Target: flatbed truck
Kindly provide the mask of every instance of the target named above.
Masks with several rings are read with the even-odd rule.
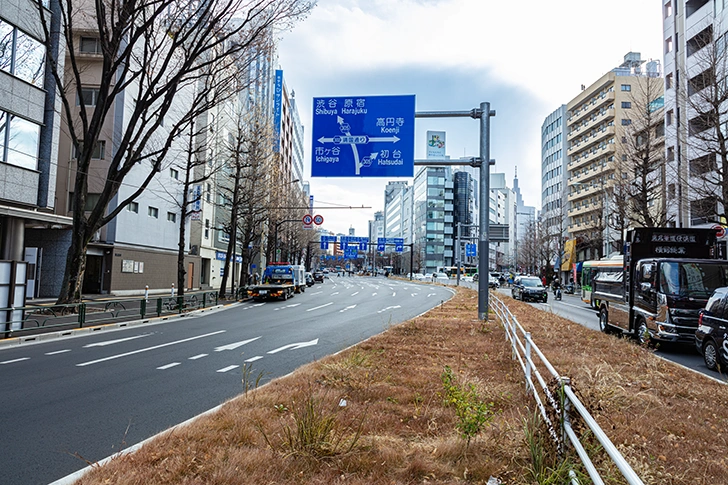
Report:
[[[261,301],[269,299],[275,299],[286,300],[298,293],[304,292],[306,287],[303,267],[298,265],[291,265],[287,263],[275,263],[266,267],[261,284],[249,286],[247,290],[248,296],[257,301]]]

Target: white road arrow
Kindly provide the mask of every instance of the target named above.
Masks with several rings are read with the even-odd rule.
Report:
[[[217,347],[214,349],[217,353],[218,352],[226,350],[233,350],[237,348],[247,344],[261,338],[260,336],[255,338],[243,341],[230,344],[223,346]]]
[[[140,335],[124,338],[112,340],[101,342],[94,343],[83,346],[83,348],[100,347],[111,345],[140,338],[145,337],[152,335],[153,334],[143,334]]]
[[[352,305],[350,306],[349,306],[341,310],[340,311],[340,312],[344,312],[351,309],[355,308],[358,305]]]
[[[314,346],[318,344],[318,338],[308,342],[306,342],[289,344],[270,351],[266,353],[270,354],[274,354],[280,352],[284,350],[294,350],[310,346]]]

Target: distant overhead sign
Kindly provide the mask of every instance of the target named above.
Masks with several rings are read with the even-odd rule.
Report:
[[[312,177],[412,177],[414,173],[414,139],[415,95],[400,96],[336,97],[314,98],[312,138]]]

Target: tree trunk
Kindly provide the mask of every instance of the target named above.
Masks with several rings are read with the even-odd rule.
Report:
[[[56,304],[62,304],[79,303],[82,299],[82,290],[86,264],[86,256],[88,244],[82,231],[76,231],[72,231],[71,245],[68,251],[66,261],[66,270],[60,292]]]
[[[180,216],[180,222],[178,240],[177,263],[177,287],[179,296],[183,296],[185,291],[186,283],[185,278],[186,274],[185,261],[185,242],[186,224],[188,197],[189,171],[188,169],[182,197]]]

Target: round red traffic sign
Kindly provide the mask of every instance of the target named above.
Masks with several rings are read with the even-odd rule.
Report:
[[[304,215],[302,220],[304,225],[311,225],[313,221],[313,219],[311,215],[309,214],[305,214],[307,215]]]
[[[322,224],[324,220],[323,216],[317,214],[313,219],[313,223],[317,225],[321,225]]]
[[[725,237],[726,231],[725,227],[719,224],[715,224],[713,228],[716,232],[716,236],[719,238]]]

